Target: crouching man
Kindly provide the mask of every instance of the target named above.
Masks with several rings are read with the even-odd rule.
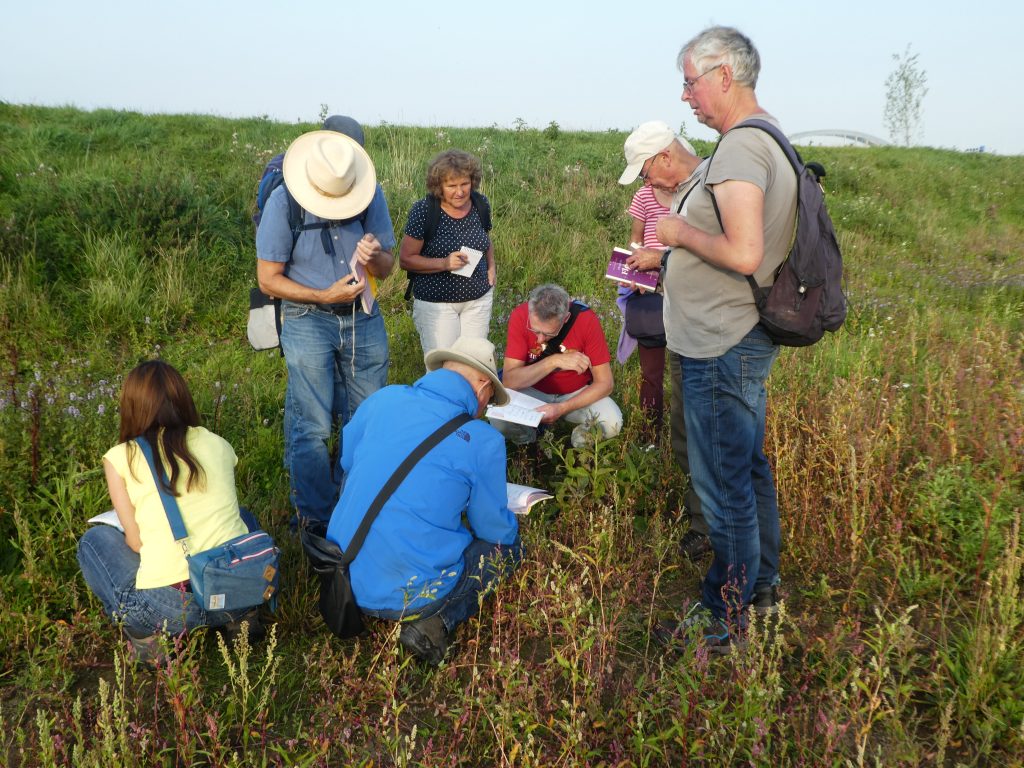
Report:
[[[509,318],[503,380],[507,387],[543,401],[541,424],[552,424],[562,418],[575,425],[571,439],[574,448],[589,444],[592,426],[597,425],[604,439],[618,436],[622,426],[622,413],[610,396],[614,385],[608,347],[600,322],[593,311],[581,304],[571,301],[567,292],[556,284],[545,284],[532,289],[528,301],[516,307]],[[536,428],[495,419],[492,423],[513,443],[522,444],[535,441],[537,434]]]
[[[520,562],[521,550],[517,520],[507,506],[505,444],[499,432],[479,419],[489,402],[508,403],[508,395],[497,375],[493,345],[485,339],[461,337],[448,349],[436,349],[424,356],[428,373],[411,385],[388,385],[365,400],[344,429],[341,463],[345,478],[340,498],[329,523],[327,537],[345,551],[375,497],[404,459],[430,434],[461,413],[475,417],[440,442],[422,458],[384,504],[349,570],[353,596],[364,614],[401,622],[400,643],[416,656],[437,666],[443,659],[455,629],[478,611],[479,595],[488,592]]]

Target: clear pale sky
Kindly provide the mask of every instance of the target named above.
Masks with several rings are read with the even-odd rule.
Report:
[[[315,121],[322,103],[373,126],[383,120],[396,124],[511,127],[518,117],[539,129],[554,120],[565,130],[629,129],[648,119],[662,119],[700,139],[714,138],[679,99],[682,77],[674,63],[681,44],[710,23],[736,26],[753,39],[763,58],[758,100],[790,133],[831,128],[856,130],[889,139],[883,120],[886,78],[895,65],[892,56],[911,46],[928,78],[919,145],[1024,154],[1024,89],[1016,78],[1024,21],[1024,1],[999,0],[911,2],[871,0],[740,0],[712,3],[548,0],[460,3],[391,2],[182,0],[165,4],[152,2],[38,0],[8,4],[3,11],[4,43],[0,48],[0,100],[10,103],[125,109],[147,112],[202,113],[234,117],[265,115],[283,121]]]

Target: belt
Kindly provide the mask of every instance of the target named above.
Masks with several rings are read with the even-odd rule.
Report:
[[[325,304],[311,304],[318,310],[340,316],[352,315],[354,305],[358,310],[362,306],[357,302],[351,302],[349,303]]]
[[[188,592],[192,592],[191,584],[189,579],[188,579],[169,585],[167,585],[177,590]]]

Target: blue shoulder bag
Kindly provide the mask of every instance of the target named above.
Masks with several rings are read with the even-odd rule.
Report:
[[[253,607],[273,598],[277,591],[279,577],[278,566],[279,550],[268,533],[258,529],[234,538],[214,548],[198,553],[190,553],[186,541],[188,535],[175,497],[166,491],[161,480],[164,476],[163,468],[157,469],[152,446],[144,436],[135,438],[150,468],[175,540],[180,543],[188,563],[191,589],[205,610],[213,611],[231,611]]]

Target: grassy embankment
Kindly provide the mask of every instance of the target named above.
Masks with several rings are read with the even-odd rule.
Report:
[[[645,454],[638,436],[636,361],[614,371],[627,425],[622,439],[576,452],[559,431],[538,471],[514,453],[509,476],[558,490],[522,525],[529,552],[523,566],[460,636],[457,651],[439,671],[424,669],[401,652],[389,624],[354,644],[328,637],[315,613],[315,588],[285,523],[290,514],[281,457],[284,362],[274,353],[252,353],[244,338],[247,290],[253,283],[252,194],[264,161],[309,125],[0,106],[0,585],[0,763],[16,765],[679,765],[1020,764],[1024,759],[1024,609],[1021,602],[1024,415],[1021,339],[1024,315],[1024,160],[920,149],[808,149],[828,170],[829,203],[844,248],[852,313],[844,331],[807,350],[784,350],[771,377],[767,449],[776,469],[784,531],[785,632],[728,661],[667,657],[647,640],[649,624],[696,596],[701,571],[678,557],[680,477],[667,449]],[[75,545],[88,517],[109,507],[98,457],[117,440],[116,393],[125,370],[156,354],[178,366],[189,380],[207,424],[236,447],[240,498],[262,518],[284,548],[283,592],[273,641],[252,650],[221,648],[200,632],[185,640],[177,662],[154,676],[126,667],[111,627],[76,572]],[[618,331],[612,288],[600,277],[609,246],[627,241],[629,189],[618,187],[623,133],[369,127],[368,141],[399,232],[432,153],[451,145],[480,155],[494,209],[500,285],[491,338],[501,346],[508,311],[539,281],[556,280],[598,309],[612,342]],[[423,370],[399,272],[382,285],[395,382],[410,382]]]

